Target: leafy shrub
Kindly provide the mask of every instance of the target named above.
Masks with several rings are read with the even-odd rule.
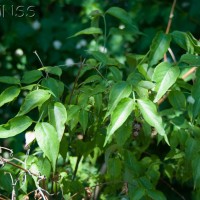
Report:
[[[3,196],[15,196],[19,199],[35,198],[72,199],[130,199],[159,199],[192,197],[197,198],[199,193],[199,128],[199,70],[200,60],[199,56],[200,48],[199,42],[191,33],[178,31],[167,34],[161,31],[157,32],[150,46],[148,51],[145,55],[131,53],[123,54],[125,58],[124,62],[114,53],[108,51],[109,39],[118,35],[124,35],[128,38],[137,38],[141,33],[133,23],[132,19],[126,11],[117,7],[111,7],[104,13],[98,10],[91,12],[91,27],[84,29],[72,36],[73,37],[84,35],[93,36],[95,40],[95,46],[88,51],[87,59],[82,59],[77,63],[78,71],[73,85],[69,88],[63,76],[64,71],[62,66],[44,66],[40,68],[24,72],[21,77],[5,76],[0,76],[0,82],[8,86],[0,95],[0,107],[12,102],[17,103],[16,99],[24,98],[20,106],[13,117],[0,126],[0,138],[11,138],[20,134],[25,134],[25,150],[15,155],[9,146],[1,147],[1,162],[3,166],[0,170],[0,189]],[[177,46],[184,52],[176,62],[172,49],[172,45]],[[115,18],[115,27],[106,25],[106,16]],[[180,189],[181,184],[191,192],[186,193]],[[167,192],[173,190],[173,194]]]

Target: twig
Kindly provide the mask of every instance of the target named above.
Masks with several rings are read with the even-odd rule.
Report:
[[[44,67],[43,63],[38,54],[36,50],[32,53],[34,53],[36,55],[42,66],[43,67]]]
[[[78,75],[76,77],[72,90],[69,100],[68,104],[70,105],[71,103],[72,97],[74,93],[76,86],[77,85],[81,70],[83,69],[85,60],[82,61],[81,59],[81,63],[80,61],[81,65],[80,68],[78,72]]]
[[[180,194],[177,190],[176,191],[174,187],[173,187],[167,182],[163,179],[160,179],[161,183],[162,182],[176,194],[183,200],[186,200],[184,196]]]
[[[182,76],[182,79],[186,79],[188,76],[194,72],[196,72],[194,71],[198,68],[196,67],[194,67],[192,68]]]
[[[168,34],[170,30],[173,17],[174,17],[174,11],[176,4],[176,0],[174,0],[172,5],[170,13],[167,27],[165,33]],[[167,57],[165,53],[164,56],[164,61],[167,61]]]
[[[4,158],[0,157],[0,160],[4,163],[10,164],[11,165],[17,168],[22,170],[26,173],[30,174],[37,177],[40,177],[40,175],[30,171],[12,162],[11,162],[8,160]]]
[[[172,5],[169,17],[168,24],[166,30],[166,32],[164,33],[168,34],[170,30],[173,17],[174,17],[174,11],[176,4],[176,0],[174,0]]]

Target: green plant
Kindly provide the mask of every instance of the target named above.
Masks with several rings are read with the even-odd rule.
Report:
[[[0,93],[0,106],[16,101],[17,97],[24,98],[18,112],[4,124],[0,126],[0,138],[6,138],[13,137],[23,132],[26,139],[25,146],[26,152],[11,156],[14,152],[8,148],[2,147],[0,161],[3,166],[0,170],[0,190],[4,198],[12,194],[12,199],[42,198],[65,199],[126,199],[166,199],[169,195],[165,187],[174,192],[174,198],[184,199],[184,195],[188,195],[190,199],[192,194],[185,194],[172,186],[177,183],[185,185],[190,191],[194,191],[193,197],[198,198],[199,190],[199,132],[199,114],[200,110],[199,101],[199,68],[195,73],[186,72],[200,65],[200,43],[189,33],[177,31],[167,34],[161,31],[156,34],[146,55],[142,55],[130,53],[125,54],[125,62],[120,62],[117,56],[110,54],[107,45],[111,36],[122,35],[129,37],[136,37],[141,34],[126,11],[117,7],[111,7],[104,13],[96,10],[91,13],[91,27],[78,32],[73,36],[88,35],[94,36],[96,42],[93,50],[88,51],[88,57],[78,63],[79,71],[72,87],[68,87],[62,77],[62,67],[54,66],[42,66],[42,68],[24,72],[23,76],[19,78],[11,76],[0,76],[0,83],[11,85]],[[178,62],[172,61],[167,53],[172,44],[186,52],[178,58]],[[114,17],[116,21],[116,27],[108,27],[106,23],[106,16]],[[103,46],[103,52],[99,51],[99,46]],[[168,60],[163,61],[165,54]],[[117,28],[122,25],[123,29]]]

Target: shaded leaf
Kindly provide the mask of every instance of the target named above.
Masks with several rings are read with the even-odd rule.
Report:
[[[122,74],[120,70],[117,68],[112,66],[108,68],[110,69],[109,70],[112,72],[113,78],[116,82],[122,81]]]
[[[79,121],[83,130],[84,134],[86,130],[88,125],[88,112],[83,109],[81,109],[79,113]]]
[[[12,86],[8,88],[3,91],[0,95],[0,107],[7,103],[12,101],[18,96],[20,92],[20,88],[16,86]]]
[[[119,178],[121,174],[122,166],[122,164],[119,158],[109,158],[108,163],[108,175],[112,178]]]
[[[174,90],[170,92],[168,96],[169,101],[170,103],[175,109],[180,110],[184,110],[186,107],[186,100],[185,95],[180,91]]]
[[[102,80],[101,76],[97,75],[93,75],[89,77],[83,82],[85,84],[94,82],[98,82]]]
[[[81,35],[89,35],[98,34],[102,34],[102,30],[99,28],[93,27],[89,27],[91,28],[87,28],[78,32],[70,37],[69,38],[75,37]]]
[[[192,112],[193,118],[196,118],[200,112],[200,70],[198,67],[198,70],[196,72],[196,80],[192,88],[192,96],[194,99],[194,104],[192,106]]]
[[[60,81],[50,77],[48,78],[43,79],[41,85],[47,88],[48,89],[53,93],[54,97],[56,97],[58,100],[62,95],[64,90],[64,86],[63,82]]]
[[[129,27],[129,31],[130,29],[133,33],[136,32],[134,33],[139,33],[138,28],[134,25],[132,20],[128,13],[128,11],[127,13],[124,9],[117,7],[113,7],[109,8],[106,12],[106,14],[108,14],[118,19],[127,26]]]
[[[0,76],[0,81],[1,83],[12,84],[20,84],[20,80],[19,79],[12,76]]]
[[[21,82],[24,83],[29,84],[34,82],[38,80],[42,77],[42,72],[38,70],[33,70],[25,72],[22,78]]]
[[[39,146],[50,161],[53,168],[54,173],[55,171],[56,165],[56,161],[58,156],[59,150],[59,144],[58,135],[56,132],[55,128],[50,124],[46,122],[41,122],[43,123],[37,123],[35,127],[35,134],[37,142]]]
[[[12,119],[7,122],[7,123],[0,126],[0,138],[5,138],[12,137],[21,133],[27,129],[32,123],[32,120],[27,116],[21,116],[13,118]]]

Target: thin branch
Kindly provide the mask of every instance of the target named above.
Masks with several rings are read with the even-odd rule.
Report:
[[[169,189],[170,187],[170,191],[171,190],[176,194],[183,200],[186,200],[184,196],[182,195],[173,187],[167,182],[163,179],[160,179],[161,183],[162,181],[164,185],[165,184]]]
[[[30,171],[14,163],[9,161],[9,160],[6,159],[1,157],[0,160],[4,163],[10,164],[11,165],[19,169],[20,169],[26,173],[30,174],[37,177],[40,177],[40,175]]]
[[[76,77],[72,90],[69,100],[68,104],[71,104],[72,97],[76,88],[76,86],[78,82],[79,77],[82,69],[83,69],[85,60],[82,61],[81,59],[81,63],[80,61],[81,65],[80,68],[78,72],[78,75]]]
[[[170,13],[167,27],[165,33],[168,34],[170,30],[173,17],[174,17],[174,11],[176,4],[176,0],[174,0],[172,5]],[[164,54],[164,61],[167,61],[167,56],[168,55]]]
[[[182,76],[182,79],[185,79],[194,72],[196,71],[197,67],[194,67],[192,68]]]
[[[34,53],[36,55],[42,66],[43,67],[44,67],[43,63],[38,54],[36,50],[32,53]]]
[[[174,11],[176,4],[176,2],[178,1],[174,0],[172,5],[169,17],[168,24],[166,30],[166,32],[164,33],[168,34],[170,30],[173,17],[174,17]]]
[[[176,58],[172,50],[170,49],[172,48],[168,48],[168,51],[171,56],[174,63],[178,62],[176,60]]]

